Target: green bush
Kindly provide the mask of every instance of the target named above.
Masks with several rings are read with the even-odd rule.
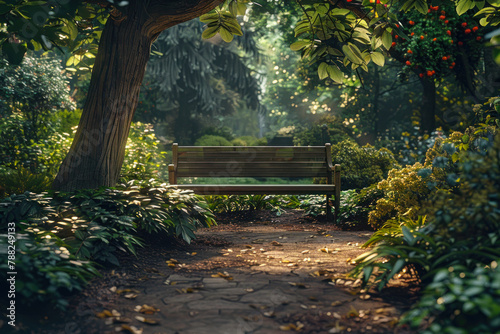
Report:
[[[0,117],[6,117],[15,114],[21,114],[23,121],[22,132],[27,143],[46,137],[51,134],[50,114],[58,110],[75,110],[75,104],[69,96],[69,80],[63,69],[59,60],[47,58],[36,58],[27,55],[20,66],[10,66],[6,60],[0,60],[0,97]]]
[[[415,329],[419,329],[419,333],[428,334],[455,333],[459,334],[478,333],[500,333],[500,272],[497,261],[493,261],[489,266],[476,268],[472,271],[462,266],[454,266],[439,270],[434,277],[433,282],[426,287],[420,300],[402,319],[402,323],[408,323]],[[422,330],[423,322],[426,328]]]
[[[347,130],[342,123],[342,120],[332,115],[326,115],[322,117],[310,127],[301,130],[299,129],[292,128],[294,146],[322,146],[326,143],[334,144],[349,139],[350,137]]]
[[[220,136],[210,135],[204,135],[196,140],[195,145],[196,146],[231,146],[231,142],[230,142],[225,138]]]
[[[420,171],[424,169],[423,165],[417,163],[412,166],[408,166],[401,169],[394,169],[390,171],[387,178],[378,183],[377,188],[383,192],[383,197],[378,200],[374,209],[369,214],[369,222],[372,227],[376,229],[381,228],[386,221],[400,215],[404,215],[411,219],[415,219],[420,211],[424,202],[428,197],[430,190],[428,186],[428,182],[433,182],[432,173],[428,175],[421,175]]]
[[[90,279],[99,275],[95,263],[80,260],[74,255],[70,253],[61,240],[54,237],[49,239],[46,234],[42,236],[33,230],[21,232],[18,228],[19,233],[16,233],[15,247],[16,253],[16,290],[17,298],[22,305],[29,306],[38,303],[52,303],[61,310],[68,306],[67,296],[71,293],[81,290]],[[8,247],[13,245],[13,239],[8,239],[6,235],[0,235],[0,254],[6,259]],[[2,261],[0,268],[3,274],[9,272],[7,261]],[[2,278],[0,285],[3,291],[9,291],[7,287],[7,278]]]
[[[10,228],[15,224],[15,231],[21,240],[15,245],[18,249],[16,267],[20,273],[17,277],[17,284],[26,288],[22,295],[30,299],[22,302],[50,301],[64,306],[64,295],[73,290],[78,290],[92,276],[96,274],[94,262],[118,265],[117,252],[135,253],[136,248],[141,246],[149,239],[163,236],[175,236],[189,243],[195,236],[194,231],[201,226],[210,226],[215,223],[214,218],[207,205],[201,198],[188,191],[182,191],[148,180],[146,186],[140,182],[132,181],[115,189],[84,190],[72,193],[62,193],[58,192],[37,194],[31,193],[10,196],[0,201],[0,241],[2,251],[10,240],[6,236]]]
[[[360,190],[353,189],[340,192],[341,194],[339,216],[338,224],[345,229],[369,229],[373,228],[369,223],[369,213],[375,206],[377,201],[382,197],[383,193],[380,189],[378,189],[376,184]]]
[[[168,179],[167,163],[167,152],[161,151],[160,142],[157,138],[154,132],[153,126],[149,124],[137,122],[131,124],[129,135],[126,146],[125,156],[121,171],[120,177],[122,182],[126,182],[130,180]]]
[[[394,157],[391,152],[383,148],[378,150],[370,146],[361,147],[352,140],[345,140],[332,146],[332,158],[334,164],[340,164],[342,169],[341,176],[341,184],[343,190],[352,189],[359,189],[367,187],[375,183],[380,181],[387,176],[389,171],[395,168],[399,167]]]
[[[267,144],[267,139],[265,138],[258,138],[251,136],[241,136],[243,137],[238,137],[234,139],[231,141],[231,145],[236,146],[266,146]]]
[[[481,328],[480,332],[489,333],[497,333],[500,323],[496,320],[500,311],[498,300],[498,291],[492,293],[492,289],[499,289],[497,273],[489,272],[485,269],[490,263],[496,266],[500,256],[500,183],[500,133],[491,142],[479,137],[474,144],[474,151],[457,150],[452,143],[438,144],[428,156],[432,163],[429,168],[421,169],[427,176],[431,173],[438,175],[446,169],[453,168],[457,174],[444,182],[438,187],[433,183],[429,189],[433,189],[421,210],[428,214],[427,224],[421,216],[416,222],[407,216],[399,215],[398,219],[389,220],[364,246],[374,246],[374,248],[356,259],[358,264],[352,273],[363,278],[365,283],[378,283],[379,288],[385,286],[391,278],[406,269],[418,276],[426,287],[423,297],[406,319],[415,327],[424,326],[427,333],[468,333],[468,324],[479,324],[474,329]],[[430,323],[427,327],[423,323],[427,316]],[[486,151],[482,150],[487,146],[491,147]]]

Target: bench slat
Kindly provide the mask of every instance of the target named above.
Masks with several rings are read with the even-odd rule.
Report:
[[[235,195],[254,194],[277,195],[311,194],[335,194],[335,185],[281,185],[283,184],[275,185],[270,184],[262,185],[211,185],[176,185],[177,188],[187,190],[191,190],[200,195]]]
[[[328,177],[325,168],[312,168],[308,169],[282,168],[278,169],[272,168],[246,168],[224,169],[218,170],[216,171],[202,167],[196,168],[183,168],[179,166],[177,170],[178,177],[185,177],[189,176],[198,177],[269,177],[298,177],[302,178],[315,177]]]

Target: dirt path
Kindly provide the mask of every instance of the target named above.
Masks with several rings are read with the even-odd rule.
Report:
[[[364,251],[358,247],[372,235],[369,231],[335,231],[331,225],[303,218],[298,213],[289,213],[277,218],[267,213],[260,213],[253,216],[239,217],[232,215],[221,217],[219,226],[198,231],[198,241],[182,249],[162,246],[158,242],[155,246],[140,251],[138,259],[123,258],[121,268],[106,270],[103,277],[96,280],[79,296],[72,301],[72,308],[66,318],[48,317],[46,323],[57,324],[56,329],[42,330],[40,323],[33,325],[33,319],[25,321],[27,333],[144,333],[191,334],[304,333],[409,333],[394,326],[399,316],[410,304],[412,295],[404,285],[396,285],[381,294],[361,292],[357,281],[346,279],[344,274],[352,268],[351,260]]]

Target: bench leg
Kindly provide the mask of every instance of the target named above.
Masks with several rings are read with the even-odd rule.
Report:
[[[326,213],[327,219],[328,221],[332,221],[332,215],[330,201],[331,195],[326,195]]]

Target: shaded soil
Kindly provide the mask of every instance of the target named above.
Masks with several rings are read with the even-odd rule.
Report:
[[[353,268],[353,259],[364,252],[359,246],[371,236],[371,231],[342,231],[323,220],[305,216],[299,211],[290,211],[278,217],[272,212],[258,211],[221,214],[217,217],[218,226],[197,231],[198,238],[191,245],[171,239],[148,240],[150,245],[138,251],[137,258],[129,255],[120,255],[120,267],[102,269],[102,277],[94,279],[85,290],[71,298],[69,308],[64,312],[51,311],[39,306],[32,309],[19,310],[15,333],[67,334],[88,333],[158,333],[201,334],[206,333],[229,334],[260,333],[264,334],[283,333],[410,333],[407,329],[396,327],[397,319],[415,300],[418,291],[409,281],[397,280],[381,292],[360,290],[359,281],[346,277],[346,273]],[[1,333],[11,330],[4,321],[0,326]],[[141,309],[145,305],[152,309]]]

